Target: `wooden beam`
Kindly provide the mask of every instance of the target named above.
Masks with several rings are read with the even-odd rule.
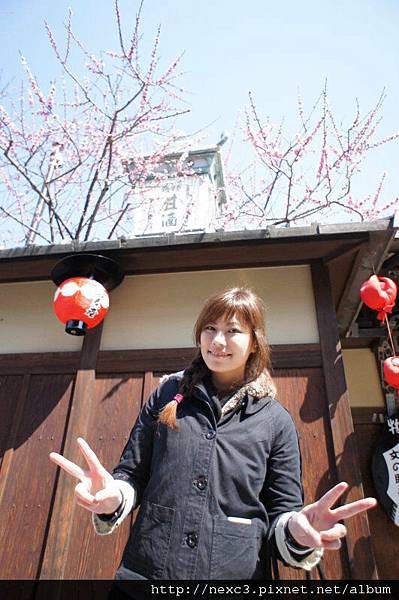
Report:
[[[143,391],[141,401],[141,406],[143,406],[149,397],[151,393],[154,388],[154,381],[153,372],[151,371],[146,371],[144,375],[143,387]]]
[[[329,236],[324,238],[315,236],[305,239],[291,237],[287,239],[253,239],[237,241],[188,244],[179,244],[167,246],[153,246],[122,249],[104,249],[100,253],[117,261],[126,275],[235,268],[246,268],[303,264],[307,263],[311,260],[326,256],[332,256],[340,252],[341,247],[348,251],[354,246],[367,239],[367,233],[363,232],[347,237]],[[62,258],[74,252],[44,255],[24,256],[0,260],[0,283],[49,280],[52,268]]]
[[[341,338],[342,349],[354,349],[369,348],[378,341],[379,338],[373,337],[349,337],[345,338]]]
[[[361,475],[355,442],[353,425],[344,371],[342,353],[327,266],[320,260],[312,263],[311,267],[317,317],[320,339],[320,345],[326,388],[326,398],[323,400],[328,402],[333,453],[337,478],[337,482],[342,481],[348,482],[350,486],[345,502],[351,502],[364,497]],[[369,525],[366,513],[361,513],[345,521],[347,529],[346,546],[351,578],[356,579],[372,579],[377,578],[377,570],[371,542]]]
[[[369,232],[369,241],[360,248],[351,272],[351,274],[346,284],[337,308],[337,317],[339,334],[342,338],[347,335],[358,315],[362,304],[360,298],[359,291],[362,284],[374,272],[377,274],[386,256],[386,252],[395,236],[395,230],[390,230],[383,232]]]
[[[85,335],[82,348],[79,367],[72,396],[70,413],[66,424],[65,443],[62,453],[71,460],[83,465],[82,456],[76,441],[77,437],[86,437],[91,411],[91,406],[95,383],[95,368],[101,340],[103,322]],[[63,579],[66,562],[69,551],[70,537],[76,505],[74,498],[74,488],[77,482],[69,475],[62,470],[60,470],[48,535],[39,579]]]
[[[191,361],[196,350],[195,348],[168,348],[166,349],[139,349],[102,351],[97,354],[96,372],[111,372],[116,373],[156,371],[161,372],[168,372],[178,370],[182,368]],[[74,373],[79,369],[80,359],[80,352],[51,352],[47,353],[26,353],[18,356],[18,361],[15,354],[0,354],[0,375],[49,374]],[[319,367],[322,365],[319,344],[297,344],[293,345],[271,345],[273,367],[278,369],[291,368]]]
[[[36,352],[38,353],[10,354],[0,354],[0,375],[13,375],[29,373],[30,374],[41,374],[76,373],[79,367],[80,356],[80,352]],[[18,355],[18,360],[15,359]]]
[[[108,372],[117,373],[129,372],[133,369],[137,372],[145,372],[149,370],[156,372],[169,372],[182,369],[189,364],[196,352],[196,348],[171,348],[171,349],[103,351],[99,353],[97,365],[97,372]],[[272,365],[274,369],[317,367],[322,365],[319,344],[296,344],[294,345],[275,345],[271,346]]]
[[[382,424],[384,423],[386,416],[386,408],[383,406],[369,406],[367,407],[353,407],[351,408],[353,423],[356,425],[361,424],[374,425],[382,431]]]
[[[349,256],[358,251],[365,242],[364,240],[358,242],[354,244],[354,243],[343,245],[338,247],[328,255],[324,257],[324,262],[327,264],[333,262],[338,259]]]

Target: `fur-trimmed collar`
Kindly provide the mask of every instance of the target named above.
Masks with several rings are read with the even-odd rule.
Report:
[[[242,401],[246,394],[248,394],[257,400],[264,397],[276,397],[276,388],[270,375],[266,370],[265,372],[261,373],[258,378],[246,384],[237,391],[222,407],[222,416],[235,409],[238,404]]]
[[[274,383],[268,371],[265,371],[259,375],[258,378],[246,384],[236,391],[225,403],[222,407],[221,417],[235,409],[247,394],[253,397],[255,401],[265,397],[269,397],[276,398],[277,391]],[[159,384],[163,383],[173,376],[179,379],[183,378],[184,370],[176,373],[168,375],[166,374],[161,378]]]

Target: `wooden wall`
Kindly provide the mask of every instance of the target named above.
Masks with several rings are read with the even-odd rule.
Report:
[[[74,479],[56,468],[48,459],[49,452],[57,451],[82,464],[75,438],[82,434],[109,469],[116,463],[140,408],[161,375],[184,367],[192,354],[191,349],[113,352],[101,352],[95,362],[99,333],[85,337],[85,349],[81,356],[74,354],[27,355],[18,357],[7,355],[0,357],[0,416],[2,425],[0,435],[1,464],[0,477],[0,579],[112,579],[120,559],[134,515],[111,537],[97,537],[93,530],[89,514],[75,504],[73,499]],[[291,412],[298,428],[302,452],[305,494],[307,503],[321,495],[337,481],[338,471],[321,352],[318,344],[294,347],[276,347],[273,352],[274,372],[280,400]],[[327,577],[337,579],[354,576],[347,544],[338,552],[327,552],[324,563]],[[356,548],[366,549],[366,556],[356,550],[356,573],[363,572],[363,578],[373,577],[369,554],[370,541],[357,534],[352,532],[350,543]],[[353,461],[351,445],[346,443],[337,463],[343,467]],[[283,567],[281,576],[288,579],[304,578],[304,572]],[[361,481],[353,480],[353,487],[361,485]],[[373,545],[381,551],[383,545]]]

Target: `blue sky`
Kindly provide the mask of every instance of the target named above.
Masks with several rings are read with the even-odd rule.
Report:
[[[296,96],[299,89],[309,109],[327,80],[329,93],[338,120],[348,123],[354,112],[354,103],[357,96],[364,113],[372,107],[385,86],[387,95],[383,110],[382,135],[398,131],[399,80],[399,3],[394,0],[306,0],[299,2],[292,0],[246,0],[205,0],[195,3],[178,0],[145,0],[142,25],[144,46],[148,48],[159,23],[162,27],[161,56],[166,66],[178,53],[185,52],[181,65],[184,74],[181,80],[191,111],[190,115],[180,121],[180,127],[192,132],[212,123],[206,130],[206,142],[213,145],[222,131],[232,131],[238,114],[247,103],[249,89],[253,92],[260,114],[277,122],[284,116],[293,136],[296,130]],[[117,43],[112,0],[36,0],[0,0],[0,33],[2,44],[0,67],[3,82],[17,83],[23,77],[17,52],[22,51],[45,90],[58,68],[44,30],[43,21],[48,20],[58,40],[64,40],[63,25],[70,5],[74,13],[74,30],[92,51],[115,48]],[[371,179],[374,191],[379,176],[385,168],[388,172],[387,193],[397,195],[398,155],[399,145],[395,144],[376,151],[365,172],[365,178]],[[138,4],[137,0],[121,0],[121,10],[126,31],[133,25]],[[245,151],[240,149],[237,156],[245,161]]]

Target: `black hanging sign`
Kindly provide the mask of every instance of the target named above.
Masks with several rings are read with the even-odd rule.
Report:
[[[389,517],[395,525],[399,526],[399,412],[391,416],[386,418],[382,438],[375,448],[372,460],[372,472],[375,486],[380,503]]]

